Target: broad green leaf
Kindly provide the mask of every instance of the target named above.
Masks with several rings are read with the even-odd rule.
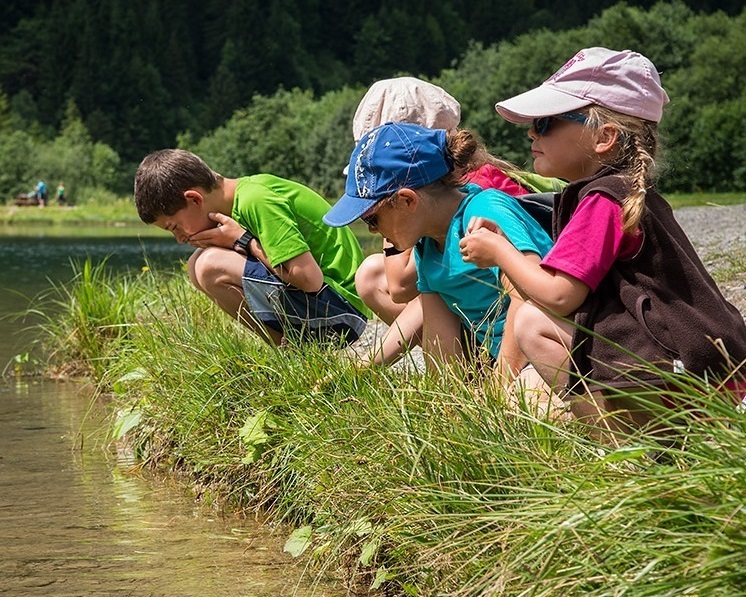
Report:
[[[372,539],[365,544],[362,549],[361,554],[359,558],[359,562],[364,566],[370,566],[373,558],[378,551],[379,543],[378,539]]]
[[[241,439],[247,446],[247,455],[242,459],[242,463],[247,464],[252,464],[258,460],[262,453],[264,445],[269,438],[268,434],[265,432],[265,428],[275,428],[276,424],[271,414],[266,409],[255,413],[248,418],[243,426],[239,431],[239,435]]]
[[[126,412],[120,412],[115,423],[113,431],[114,439],[119,440],[123,439],[129,431],[136,427],[141,422],[142,414],[138,411],[131,410]]]
[[[242,464],[247,464],[247,465],[255,463],[259,458],[261,451],[255,446],[250,448],[245,456],[241,460]]]
[[[307,525],[296,529],[289,537],[284,546],[283,551],[291,554],[292,557],[297,557],[306,551],[311,544],[311,538],[313,530],[311,526]]]
[[[381,566],[377,571],[373,582],[370,587],[370,590],[376,590],[380,588],[385,581],[391,578],[385,566]]]
[[[239,431],[240,438],[247,444],[252,445],[264,444],[269,437],[264,430],[265,426],[269,428],[274,428],[274,423],[269,412],[264,409],[255,413],[248,418],[243,426]]]
[[[349,526],[350,531],[358,536],[362,536],[370,534],[372,531],[372,524],[368,521],[363,519],[359,519],[351,523],[350,528]]]
[[[629,446],[617,449],[607,455],[603,459],[603,463],[612,463],[630,460],[635,460],[644,456],[649,450],[648,448],[639,446]]]
[[[127,387],[130,382],[142,380],[148,377],[148,372],[140,367],[129,372],[122,376],[113,383],[112,387],[115,393],[119,395],[126,393]]]

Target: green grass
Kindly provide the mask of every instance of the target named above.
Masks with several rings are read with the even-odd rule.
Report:
[[[124,224],[144,227],[138,216],[131,199],[122,198],[103,202],[91,202],[73,207],[52,205],[42,208],[35,206],[21,207],[9,205],[0,205],[0,225],[23,225],[27,224],[56,226],[65,225],[87,224],[118,225]]]
[[[698,193],[680,193],[664,194],[665,197],[674,209],[685,207],[716,205],[729,205],[740,204],[746,202],[746,193],[742,192],[732,193],[715,193],[702,192]]]
[[[676,394],[695,414],[672,420],[670,411],[661,412],[682,442],[665,448],[652,436],[637,432],[618,450],[596,444],[577,423],[553,423],[534,415],[529,408],[509,409],[501,390],[480,380],[475,371],[446,370],[436,377],[389,369],[359,369],[352,358],[330,346],[271,348],[254,338],[188,285],[185,275],[148,272],[114,277],[84,264],[71,287],[57,289],[55,326],[46,325],[48,342],[57,362],[88,362],[98,383],[116,393],[117,415],[112,425],[112,439],[131,442],[144,465],[188,474],[203,503],[264,512],[270,522],[285,522],[298,527],[287,548],[308,558],[309,575],[335,571],[352,586],[385,585],[392,595],[735,595],[746,591],[746,416],[737,413],[726,393],[695,380]]]
[[[707,254],[707,260],[713,262],[714,265],[712,274],[714,279],[720,284],[728,282],[739,281],[746,284],[746,247],[735,247],[726,252],[718,251]]]

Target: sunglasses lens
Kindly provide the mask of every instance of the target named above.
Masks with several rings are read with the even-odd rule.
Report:
[[[533,125],[535,132],[539,135],[544,135],[549,128],[551,121],[552,117],[544,117],[538,118],[533,120]]]
[[[376,227],[377,221],[376,214],[371,214],[373,215],[361,217],[361,219],[364,223],[370,227]]]

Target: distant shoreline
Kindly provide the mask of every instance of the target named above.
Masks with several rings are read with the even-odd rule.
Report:
[[[66,206],[50,205],[45,207],[28,206],[0,205],[0,225],[73,225],[82,224],[89,225],[144,226],[138,216],[131,199],[121,199],[116,201],[98,204],[88,204],[77,206]]]

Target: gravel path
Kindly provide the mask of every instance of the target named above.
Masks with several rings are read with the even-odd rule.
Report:
[[[726,298],[739,309],[746,318],[746,203],[732,206],[715,206],[682,208],[674,212],[677,219],[686,232],[710,273],[735,268],[741,270],[729,273],[727,281],[718,283],[720,288]]]
[[[746,318],[746,203],[737,205],[725,206],[687,207],[675,211],[676,218],[689,237],[710,273],[731,268],[739,261],[741,269],[729,275],[728,280],[719,284],[720,288],[727,300],[734,304]],[[370,323],[362,337],[352,348],[359,354],[369,349],[372,343],[384,333],[388,326],[379,321]],[[419,347],[413,351],[413,362],[421,367],[422,359]]]

